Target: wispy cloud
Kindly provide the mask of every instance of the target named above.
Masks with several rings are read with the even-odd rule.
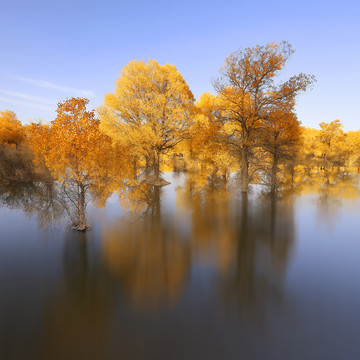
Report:
[[[37,87],[51,89],[58,92],[62,92],[66,93],[70,96],[74,95],[79,96],[90,98],[95,98],[95,94],[93,91],[81,89],[76,89],[55,84],[52,83],[47,81],[18,76],[16,75],[6,74],[7,77],[15,79],[20,81],[26,83],[33,85]]]
[[[17,104],[32,107],[37,109],[40,110],[52,113],[54,113],[55,109],[55,106],[53,107],[47,105],[39,104],[41,103],[28,102],[16,100],[5,98],[0,96],[0,101],[8,103]]]
[[[54,105],[54,102],[44,98],[38,97],[23,93],[0,89],[0,93],[3,94],[19,98],[36,102],[45,104]]]

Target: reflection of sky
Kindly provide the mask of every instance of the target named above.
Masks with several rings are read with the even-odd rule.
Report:
[[[39,237],[50,238],[55,235],[51,230],[44,233],[39,229],[35,216],[31,217],[26,215],[19,209],[15,209],[11,210],[6,207],[0,207],[0,227],[1,231],[0,238],[0,242],[4,245],[8,245],[14,242],[15,244],[29,237],[32,238],[32,234],[36,233]],[[54,230],[55,234],[57,232],[59,225]]]
[[[360,287],[357,279],[360,273],[359,230],[359,212],[360,202],[356,201],[357,212],[354,212],[354,200],[340,201],[340,205],[330,216],[327,208],[316,209],[315,196],[306,196],[297,200],[296,209],[296,225],[297,229],[296,254],[288,270],[287,289],[294,303],[293,308],[294,313],[293,323],[304,328],[304,334],[301,335],[303,343],[307,343],[313,349],[312,353],[302,347],[304,359],[310,356],[335,359],[339,358],[350,359],[355,359],[360,350],[356,339],[359,332],[360,313],[357,309],[360,298]],[[317,343],[321,340],[325,344],[332,344],[332,347],[325,347],[327,353],[326,357],[317,347]],[[326,211],[326,220],[319,224],[319,217],[324,219],[319,212]]]
[[[86,96],[90,98],[92,107],[101,104],[104,94],[114,89],[115,80],[125,64],[134,59],[155,59],[162,63],[170,63],[176,65],[197,97],[203,92],[212,91],[211,79],[217,76],[226,56],[237,48],[287,40],[292,43],[296,51],[285,72],[286,76],[302,72],[316,75],[318,82],[312,92],[301,97],[298,103],[299,118],[304,125],[317,126],[321,121],[329,122],[337,118],[341,120],[347,129],[356,129],[358,116],[354,107],[357,102],[357,85],[359,81],[358,61],[360,54],[358,45],[360,3],[356,0],[276,1],[257,0],[248,2],[233,0],[224,2],[194,1],[171,2],[167,1],[79,1],[66,0],[59,2],[1,0],[0,37],[3,55],[0,59],[0,109],[12,108],[23,122],[40,117],[47,121],[54,119],[56,102],[72,96]]]
[[[336,207],[336,211],[331,212],[331,217],[329,214],[329,209],[325,208],[317,209],[314,200],[316,196],[305,196],[297,200],[296,208],[297,246],[297,254],[294,266],[301,266],[302,270],[298,275],[305,274],[313,279],[318,276],[322,276],[320,280],[328,284],[339,281],[339,286],[346,279],[344,284],[351,285],[353,280],[352,274],[360,274],[360,254],[355,249],[360,246],[359,238],[358,217],[360,204],[357,200],[357,212],[352,211],[354,206],[354,201],[343,201],[339,200],[340,204]],[[327,221],[319,222],[319,218],[322,216],[321,211],[325,212]],[[350,208],[346,203],[352,203]]]

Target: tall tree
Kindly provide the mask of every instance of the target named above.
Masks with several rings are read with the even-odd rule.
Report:
[[[241,161],[242,191],[247,192],[249,181],[249,167],[254,164],[256,149],[261,145],[261,135],[264,121],[274,112],[274,108],[280,108],[287,104],[293,104],[295,98],[301,91],[305,91],[315,80],[311,75],[301,74],[294,76],[285,81],[276,84],[274,80],[294,52],[290,44],[285,41],[278,44],[273,43],[263,46],[259,45],[234,52],[226,59],[219,78],[214,83],[215,89],[226,104],[225,119],[232,128],[231,141],[239,152]]]
[[[160,65],[154,60],[150,60],[146,63],[139,61],[133,61],[124,67],[116,83],[115,92],[105,95],[104,105],[99,108],[99,116],[101,120],[101,129],[115,140],[129,147],[136,161],[145,163],[153,168],[154,184],[159,184],[161,157],[172,149],[189,135],[189,127],[191,120],[191,110],[194,102],[194,98],[186,82],[175,67],[168,64]]]

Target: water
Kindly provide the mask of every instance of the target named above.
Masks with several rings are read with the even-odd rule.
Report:
[[[254,187],[247,197],[241,195],[232,180],[225,185],[219,182],[184,174],[164,174],[171,184],[157,192],[152,189],[136,191],[121,203],[116,193],[108,199],[105,209],[88,205],[87,218],[92,228],[87,233],[79,233],[68,229],[63,211],[58,206],[55,192],[40,186],[3,190],[1,194],[0,222],[0,359],[237,359],[358,359],[360,355],[360,288],[359,193],[357,177],[338,179],[328,183],[311,182],[283,192],[279,199],[263,193],[261,187]]]

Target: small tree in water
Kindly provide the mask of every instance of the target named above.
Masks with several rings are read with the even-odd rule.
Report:
[[[82,231],[88,228],[85,215],[88,191],[94,185],[106,179],[110,166],[108,165],[112,152],[111,139],[99,131],[99,121],[95,116],[93,111],[87,111],[86,106],[90,100],[83,98],[71,98],[58,103],[57,116],[50,127],[37,124],[31,124],[33,150],[38,161],[43,161],[51,172],[54,178],[62,183],[64,196],[64,206],[71,220],[73,228]]]

